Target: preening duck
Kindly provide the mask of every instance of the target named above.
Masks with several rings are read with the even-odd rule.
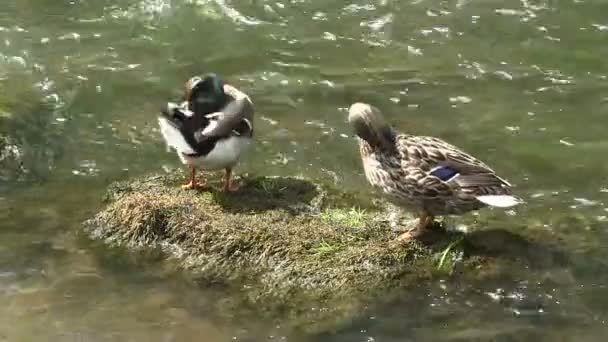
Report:
[[[511,194],[511,185],[505,180],[501,178],[486,164],[456,147],[438,138],[432,137],[402,134],[393,129],[384,119],[379,109],[366,103],[355,103],[349,109],[348,120],[358,138],[360,153],[366,177],[369,183],[385,195],[395,204],[417,214],[419,219],[416,228],[399,236],[399,240],[407,240],[419,237],[431,227],[435,216],[450,215],[457,215],[489,206],[506,208],[517,204],[521,201]]]
[[[217,170],[224,169],[223,190],[227,192],[237,190],[232,183],[232,170],[238,162],[252,140],[253,136],[253,121],[254,109],[253,104],[248,96],[231,85],[224,84],[216,74],[209,74],[202,77],[195,76],[186,83],[184,101],[180,103],[169,102],[159,118],[160,131],[167,145],[176,150],[182,163],[188,165],[191,172],[189,182],[181,187],[184,189],[203,188],[208,186],[196,180],[196,170]]]

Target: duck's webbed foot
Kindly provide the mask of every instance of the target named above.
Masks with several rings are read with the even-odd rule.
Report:
[[[203,190],[208,188],[208,184],[204,182],[199,182],[195,180],[196,181],[191,181],[185,184],[181,185],[181,188],[184,190],[201,189]]]
[[[191,176],[189,182],[185,184],[184,184],[180,187],[184,190],[201,189],[207,189],[208,185],[204,182],[200,182],[196,180],[196,170],[194,167],[190,167],[191,172]]]
[[[434,217],[426,211],[422,211],[419,217],[418,224],[412,229],[406,232],[399,235],[398,240],[401,241],[410,241],[419,238],[429,232],[429,231],[433,224]]]

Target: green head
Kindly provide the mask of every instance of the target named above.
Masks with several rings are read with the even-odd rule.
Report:
[[[196,114],[207,114],[219,111],[227,104],[227,98],[224,92],[224,85],[221,79],[216,74],[210,73],[202,77],[196,76],[191,78],[186,85],[186,101],[188,101],[189,109]]]

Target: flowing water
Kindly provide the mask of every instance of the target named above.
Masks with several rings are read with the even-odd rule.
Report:
[[[368,341],[571,341],[604,340],[608,310],[608,248],[608,178],[606,125],[608,121],[608,2],[601,0],[508,0],[504,1],[372,0],[342,1],[190,0],[3,0],[0,6],[0,133],[19,145],[27,173],[0,177],[0,341],[225,341],[229,340]],[[332,333],[313,336],[283,329],[279,324],[250,316],[218,314],[214,289],[202,289],[154,258],[142,260],[124,251],[110,249],[84,237],[79,224],[99,208],[104,188],[111,182],[180,166],[175,154],[167,153],[158,134],[156,116],[165,101],[179,94],[187,77],[213,70],[249,94],[256,104],[256,143],[238,171],[258,174],[303,175],[335,182],[347,189],[368,190],[346,119],[346,108],[354,101],[367,101],[381,108],[391,122],[406,132],[442,137],[485,160],[514,185],[527,204],[509,212],[495,211],[487,221],[469,226],[470,230],[501,229],[524,235],[541,231],[560,257],[524,248],[510,257],[517,261],[488,278],[437,279],[414,286],[393,302],[368,308],[362,318]]]

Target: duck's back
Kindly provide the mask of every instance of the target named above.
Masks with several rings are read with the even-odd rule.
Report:
[[[486,172],[494,172],[488,165],[457,147],[438,138],[427,136],[418,136],[403,134],[398,134],[396,140],[396,147],[400,154],[401,159],[405,166],[407,165],[434,166],[441,163],[448,162],[461,165],[470,169],[474,169]]]

